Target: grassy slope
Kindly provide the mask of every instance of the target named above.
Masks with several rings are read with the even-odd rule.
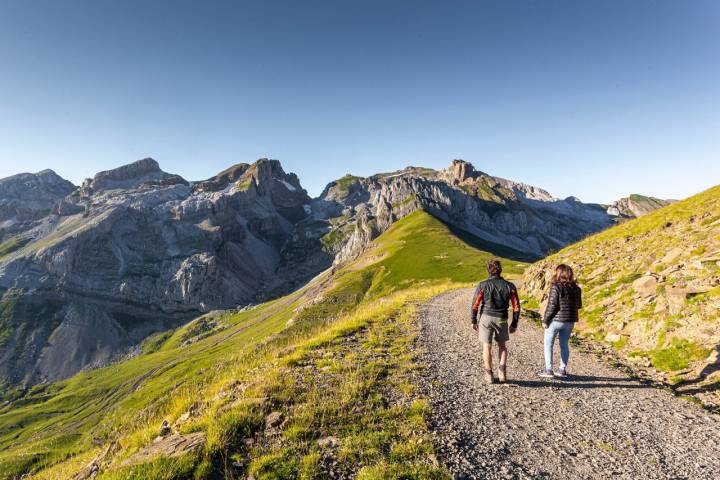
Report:
[[[490,254],[475,250],[452,235],[444,225],[424,212],[416,212],[396,224],[361,258],[331,274],[325,274],[294,294],[242,313],[227,314],[208,323],[210,330],[198,335],[200,318],[168,336],[152,339],[145,344],[146,353],[128,361],[77,375],[67,381],[36,388],[22,399],[0,409],[0,479],[29,470],[39,478],[68,478],[106,447],[117,442],[116,453],[103,464],[103,478],[207,478],[215,476],[269,478],[324,478],[328,468],[366,478],[442,478],[446,474],[435,464],[425,422],[426,404],[415,394],[413,382],[416,367],[410,348],[415,333],[414,304],[443,291],[478,279]],[[206,443],[199,452],[177,459],[158,459],[138,465],[123,464],[135,453],[151,443],[165,419],[179,432],[205,431]],[[281,412],[286,420],[278,432],[264,432],[264,416],[273,411]],[[319,446],[318,438],[336,436],[340,445],[334,449]],[[520,274],[523,265],[507,261],[508,273]]]
[[[719,186],[587,238],[531,266],[525,274],[527,293],[535,298],[536,306],[546,294],[549,276],[555,265],[563,262],[575,267],[584,289],[584,308],[579,328],[582,333],[613,344],[622,354],[640,361],[644,359],[674,382],[702,380],[702,376],[708,374],[711,350],[718,349],[720,334],[720,318],[718,314],[720,293],[720,190]],[[654,291],[640,292],[632,285],[636,280],[652,273],[659,280]]]

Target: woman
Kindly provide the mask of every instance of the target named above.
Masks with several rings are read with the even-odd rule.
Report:
[[[575,279],[573,271],[568,265],[562,264],[557,266],[550,290],[549,297],[543,320],[545,325],[544,342],[545,370],[538,374],[545,379],[554,377],[567,378],[567,365],[570,353],[569,346],[569,341],[574,325],[578,320],[578,310],[582,308],[581,295],[581,290]],[[554,340],[559,336],[560,352],[560,367],[555,373],[552,369]]]

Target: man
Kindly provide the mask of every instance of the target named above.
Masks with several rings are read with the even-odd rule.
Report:
[[[479,337],[483,344],[484,378],[486,383],[495,383],[492,368],[492,343],[494,338],[497,343],[499,364],[498,371],[498,378],[501,383],[506,381],[507,375],[506,371],[507,351],[506,343],[509,339],[509,334],[516,332],[520,314],[520,306],[516,286],[502,278],[502,265],[497,259],[491,259],[487,265],[489,278],[479,283],[473,296],[471,311],[471,318],[473,329],[479,332]],[[512,304],[513,314],[512,322],[508,327],[508,309]]]

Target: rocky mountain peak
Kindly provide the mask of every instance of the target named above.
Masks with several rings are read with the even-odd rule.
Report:
[[[195,192],[211,192],[223,190],[231,183],[241,181],[244,175],[250,167],[250,165],[246,163],[238,163],[220,172],[207,180],[196,182],[193,187]]]
[[[72,183],[64,179],[51,170],[47,169],[36,173],[23,173],[0,179],[0,241],[33,228],[38,220],[49,214],[59,201],[77,188]]]
[[[298,195],[304,196],[305,203],[309,203],[309,198],[300,184],[298,177],[294,174],[285,172],[280,161],[273,159],[261,158],[251,164],[243,163],[236,164],[224,170],[208,180],[197,182],[194,186],[195,191],[217,191],[225,189],[231,183],[236,183],[244,189],[250,188],[253,184],[263,193],[267,193],[279,186],[286,191]]]
[[[622,218],[636,218],[668,205],[674,201],[670,200],[665,200],[638,194],[631,194],[630,196],[619,199],[607,208],[607,214],[613,217]]]
[[[298,178],[294,173],[286,173],[281,165],[280,161],[273,159],[261,158],[248,167],[248,168],[241,178],[245,181],[254,180],[261,194],[265,194],[270,193],[277,204],[295,204],[299,201],[305,204],[309,204],[311,200],[307,193],[302,187]]]
[[[30,200],[49,195],[53,197],[62,197],[73,191],[75,187],[72,183],[64,179],[58,175],[52,169],[46,169],[36,173],[22,173],[0,179],[0,196],[4,201],[10,197],[19,199],[24,198]]]
[[[458,184],[463,182],[468,179],[473,179],[482,173],[476,170],[472,163],[466,161],[461,159],[454,159],[446,171],[452,184]]]
[[[185,182],[179,176],[167,173],[161,170],[157,161],[148,157],[114,169],[99,172],[91,179],[86,179],[81,186],[81,195],[86,196],[106,190],[117,189],[129,189],[136,188],[144,183],[151,182],[151,183],[162,182],[170,178],[175,178]]]

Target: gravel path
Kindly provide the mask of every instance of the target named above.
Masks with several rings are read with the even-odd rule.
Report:
[[[653,479],[657,478],[720,479],[720,417],[661,390],[639,383],[600,361],[594,354],[572,351],[569,367],[572,377],[567,380],[543,380],[536,375],[542,366],[542,329],[524,319],[509,345],[508,374],[510,383],[503,385],[482,384],[480,345],[469,323],[470,290],[459,290],[436,297],[421,309],[421,357],[426,367],[421,380],[423,392],[430,398],[432,408],[431,421],[439,456],[457,478],[604,478]]]

